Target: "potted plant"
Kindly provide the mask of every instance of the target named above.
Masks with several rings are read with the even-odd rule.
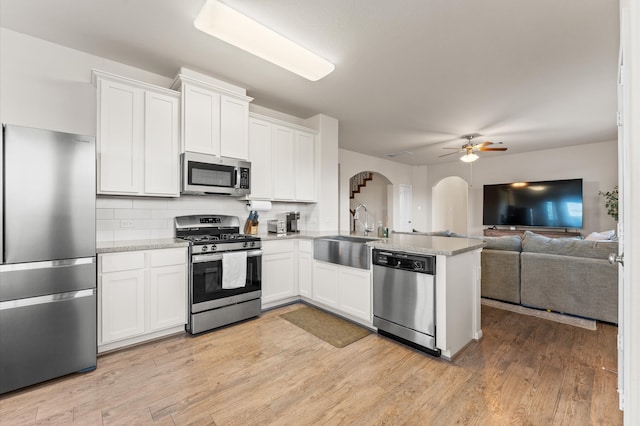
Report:
[[[603,192],[599,190],[599,194],[605,198],[605,207],[607,210],[607,214],[613,218],[618,223],[618,187],[616,184],[611,191]]]

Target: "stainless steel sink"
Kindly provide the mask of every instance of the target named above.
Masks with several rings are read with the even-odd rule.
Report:
[[[333,236],[321,237],[314,239],[314,259],[327,262],[366,270],[370,269],[371,248],[365,244],[377,240],[373,238],[339,235]]]

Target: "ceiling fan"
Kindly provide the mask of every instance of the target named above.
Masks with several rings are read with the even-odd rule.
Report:
[[[502,144],[502,142],[498,142],[496,143],[488,141],[476,144],[472,142],[474,138],[481,136],[480,134],[475,133],[471,134],[463,135],[462,138],[467,140],[467,143],[461,146],[461,148],[450,148],[446,147],[443,149],[455,149],[455,152],[450,153],[439,156],[439,157],[443,157],[460,153],[465,153],[460,159],[465,162],[472,162],[478,159],[480,157],[474,152],[485,151],[506,151],[507,147],[488,147],[491,145],[498,144]]]

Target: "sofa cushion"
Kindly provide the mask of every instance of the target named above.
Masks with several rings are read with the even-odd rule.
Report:
[[[514,236],[485,237],[481,238],[486,242],[485,249],[499,250],[512,251],[522,252],[522,239],[516,235]]]
[[[600,259],[607,259],[609,254],[613,252],[617,252],[617,243],[613,242],[595,241],[589,241],[570,238],[551,238],[528,231],[525,231],[522,243],[522,251],[525,252],[549,254]]]
[[[615,238],[615,233],[614,229],[609,231],[601,232],[593,232],[586,237],[585,236],[585,240],[590,241],[611,241]]]
[[[614,323],[618,323],[618,270],[617,266],[609,264],[607,260],[582,257],[571,257],[540,253],[522,252],[521,257],[521,305],[543,309]]]
[[[496,250],[484,248],[481,254],[481,297],[494,299],[508,302],[518,304],[520,303],[520,251]]]

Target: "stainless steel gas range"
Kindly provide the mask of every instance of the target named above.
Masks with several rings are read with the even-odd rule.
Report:
[[[257,316],[261,313],[261,264],[262,254],[260,237],[240,234],[240,222],[237,216],[213,215],[193,215],[175,217],[176,237],[190,241],[189,314],[186,330],[193,335]]]

